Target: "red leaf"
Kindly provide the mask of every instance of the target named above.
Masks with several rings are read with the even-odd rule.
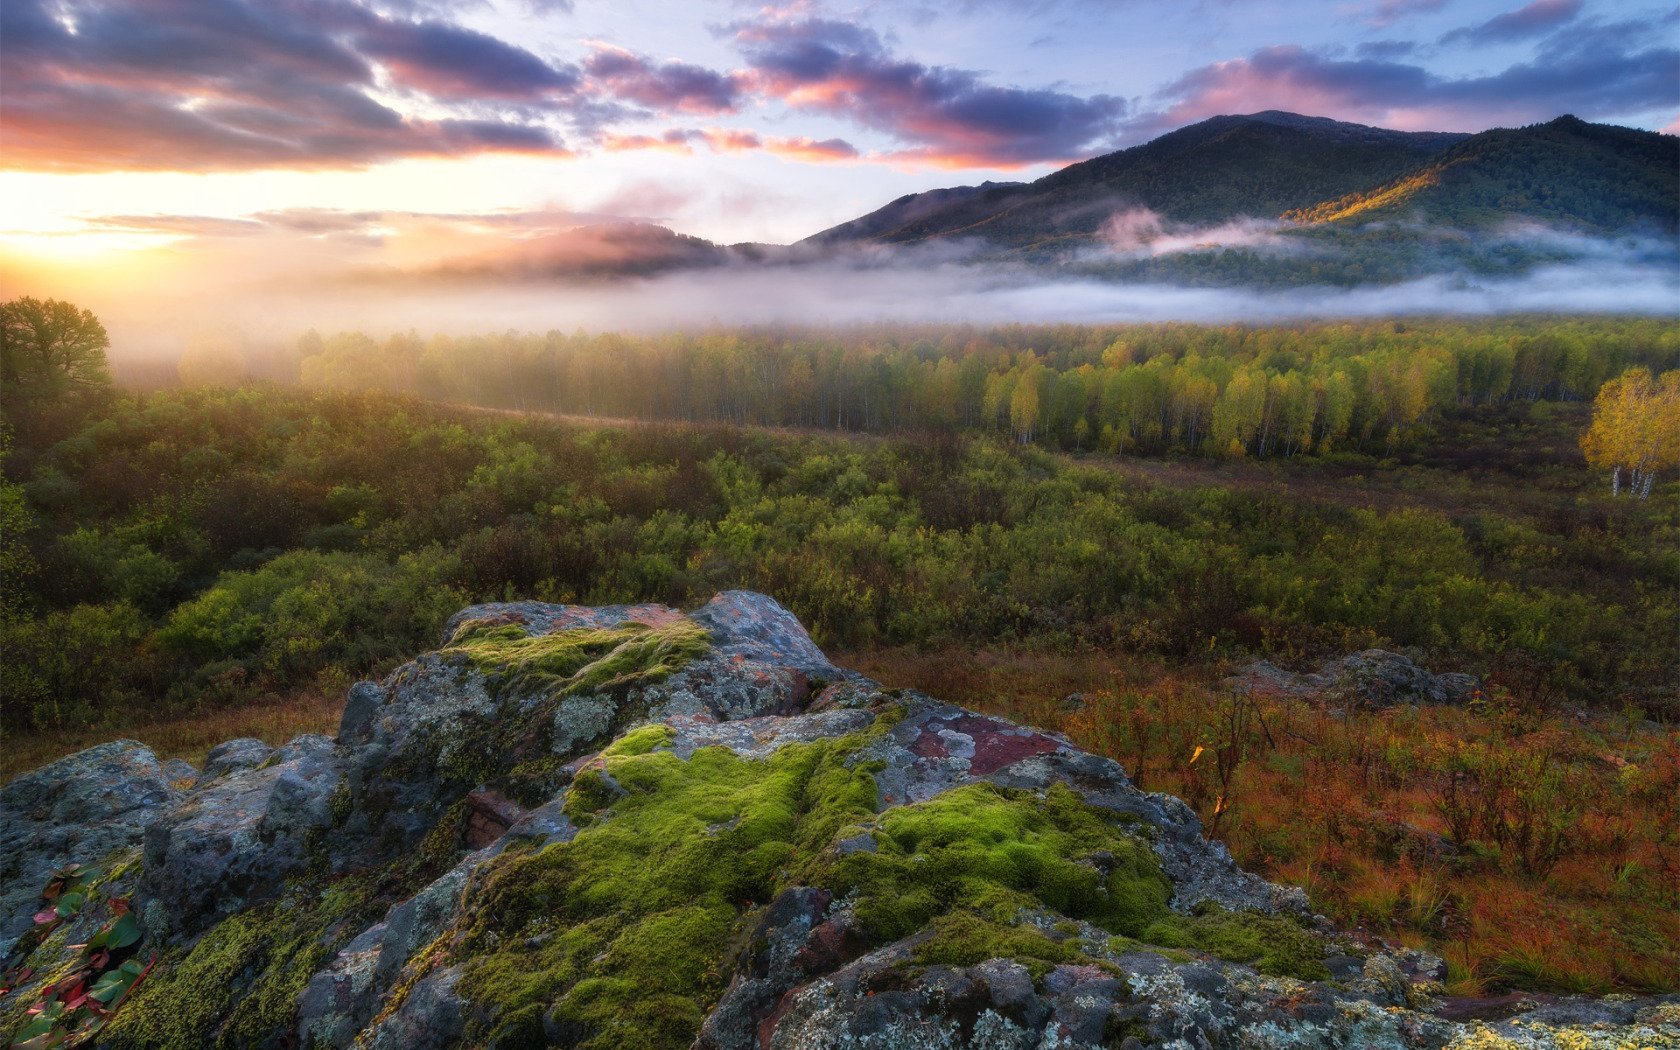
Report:
[[[36,913],[33,917],[35,924],[44,925],[56,921],[58,917],[53,909],[49,909]]]

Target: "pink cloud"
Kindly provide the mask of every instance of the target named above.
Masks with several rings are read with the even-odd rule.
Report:
[[[809,137],[793,137],[789,138],[771,138],[765,145],[766,151],[775,155],[809,162],[824,163],[855,160],[859,158],[859,151],[849,143],[841,139],[833,138],[819,141]]]

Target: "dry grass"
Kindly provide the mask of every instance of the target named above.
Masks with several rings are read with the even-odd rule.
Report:
[[[255,737],[275,746],[303,733],[332,733],[337,731],[344,704],[343,692],[313,689],[287,697],[270,696],[257,703],[131,723],[8,735],[0,752],[0,781],[68,754],[114,739],[135,739],[149,746],[161,760],[179,757],[199,766],[211,748],[220,742],[239,737]]]
[[[889,650],[842,655],[838,660],[883,681],[1064,733],[1084,746],[1121,761],[1141,787],[1185,797],[1242,864],[1279,881],[1305,886],[1319,911],[1390,941],[1429,948],[1449,960],[1453,992],[1471,996],[1506,987],[1573,992],[1670,991],[1680,987],[1680,733],[1639,719],[1539,711],[1493,689],[1494,699],[1473,706],[1342,713],[1298,699],[1242,700],[1219,688],[1216,679],[1124,656],[1055,657],[999,651],[921,653]],[[1063,702],[1073,691],[1086,694],[1083,706]]]

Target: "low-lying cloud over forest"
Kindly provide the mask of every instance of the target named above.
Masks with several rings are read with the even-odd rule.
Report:
[[[1257,321],[1427,313],[1479,314],[1538,311],[1673,314],[1680,283],[1672,245],[1660,238],[1589,238],[1531,225],[1478,235],[1495,251],[1514,246],[1538,261],[1509,277],[1450,270],[1407,280],[1339,287],[1309,284],[1274,289],[1168,280],[1118,280],[1081,266],[1094,260],[1194,255],[1334,252],[1336,248],[1290,242],[1276,222],[1231,223],[1200,230],[1165,225],[1144,212],[1117,213],[1109,245],[1080,252],[1069,266],[1034,265],[993,256],[960,242],[900,247],[873,245],[838,251],[760,246],[723,247],[651,226],[565,212],[441,215],[292,210],[230,220],[172,216],[106,216],[89,221],[104,228],[182,236],[169,247],[135,253],[140,265],[22,267],[0,258],[0,275],[16,293],[70,298],[98,312],[111,331],[115,358],[174,360],[195,333],[214,328],[239,330],[252,345],[289,345],[304,329],[469,333],[490,329],[647,330],[757,324],[845,324],[873,321],[978,322]]]

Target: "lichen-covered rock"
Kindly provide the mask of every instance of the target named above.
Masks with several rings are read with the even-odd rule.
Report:
[[[690,615],[659,605],[590,608],[523,602],[473,606],[450,620],[440,648],[350,692],[337,737],[303,737],[279,749],[244,739],[215,748],[202,770],[163,767],[139,744],[108,744],[17,779],[0,796],[7,915],[28,920],[53,869],[125,849],[101,900],[128,895],[145,842],[136,906],[146,917],[147,940],[124,950],[157,962],[92,1045],[430,1048],[588,1045],[707,1050],[1040,1050],[1245,1047],[1403,1048],[1675,1046],[1680,996],[1630,1001],[1526,997],[1521,1003],[1440,1001],[1441,960],[1346,938],[1309,912],[1304,894],[1243,872],[1180,799],[1137,790],[1120,766],[1058,736],[879,685],[831,664],[790,614],[765,596],[730,591]],[[32,933],[8,962],[39,973],[0,999],[0,1020],[12,1023],[119,905],[97,905],[45,938]],[[1347,674],[1393,685],[1392,696],[1434,694],[1407,668],[1364,652]]]
[[[21,935],[30,930],[41,903],[40,893],[53,872],[71,863],[96,864],[114,852],[134,848],[180,793],[151,750],[136,741],[120,740],[94,747],[17,777],[0,789],[0,960],[9,954]]]
[[[206,782],[233,772],[262,766],[276,750],[257,738],[238,738],[220,743],[211,749],[200,775]]]
[[[1225,683],[1239,693],[1304,698],[1322,698],[1359,707],[1384,708],[1402,704],[1449,704],[1465,702],[1479,687],[1478,679],[1463,673],[1431,674],[1405,655],[1373,648],[1326,662],[1317,673],[1297,674],[1281,669],[1265,661],[1254,661]]]
[[[272,752],[257,765],[207,762],[218,773],[145,829],[143,874],[140,889],[149,908],[143,913],[154,936],[192,935],[209,924],[277,891],[287,878],[308,869],[313,854],[323,849],[334,822],[333,797],[345,781],[345,760],[337,748],[324,736],[303,736]]]

